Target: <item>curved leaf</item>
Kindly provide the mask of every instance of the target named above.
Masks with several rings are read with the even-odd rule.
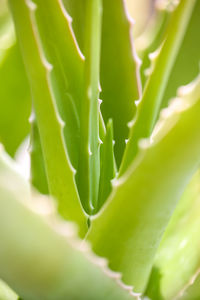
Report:
[[[161,103],[171,71],[181,44],[195,4],[196,0],[182,0],[174,12],[173,17],[168,27],[168,30],[166,34],[166,38],[159,52],[154,53],[154,61],[152,73],[149,77],[141,100],[138,106],[137,114],[131,125],[129,140],[127,144],[122,163],[120,170],[120,175],[122,175],[128,168],[130,164],[136,156],[138,151],[138,143],[139,139],[149,137],[152,131],[160,109]]]
[[[179,298],[187,285],[200,268],[200,221],[199,217],[200,203],[200,197],[199,193],[200,189],[200,172],[199,169],[192,179],[177,207],[170,223],[165,233],[162,241],[157,253],[154,265],[154,268],[157,269],[160,274],[160,278],[158,283],[158,287],[162,296],[160,299],[170,299]],[[154,295],[151,294],[151,288],[157,284],[155,277],[151,285],[148,286],[147,295],[154,300]]]
[[[72,229],[72,224],[65,223],[58,219],[49,199],[35,195],[31,200],[30,195],[23,194],[24,182],[16,172],[12,170],[12,164],[5,155],[0,154],[0,223],[0,238],[1,242],[0,253],[0,277],[11,285],[23,299],[36,300],[64,300],[68,299],[85,300],[123,300],[140,299],[139,294],[134,293],[131,287],[123,285],[120,280],[120,274],[110,272],[106,265],[106,261],[92,255],[89,250],[84,248],[81,242],[76,237]]]
[[[41,139],[42,147],[45,159],[45,166],[47,174],[50,193],[58,200],[60,214],[70,220],[76,221],[80,226],[82,233],[86,231],[86,218],[81,207],[75,185],[74,180],[74,173],[69,161],[65,147],[63,132],[63,125],[57,111],[55,98],[56,96],[51,85],[50,75],[52,66],[47,62],[43,52],[42,51],[35,20],[35,9],[38,9],[33,2],[29,1],[21,0],[17,2],[14,0],[9,0],[10,4],[18,37],[22,47],[22,51],[24,60],[27,70],[31,87],[38,126]]]
[[[115,145],[114,150],[117,164],[119,167],[125,147],[125,140],[128,136],[128,123],[134,116],[136,108],[134,101],[139,98],[139,89],[140,81],[138,71],[139,73],[139,66],[138,59],[134,53],[133,42],[131,36],[132,25],[127,15],[125,4],[123,0],[116,0],[114,4],[112,0],[103,0],[102,40],[101,53],[101,60],[100,79],[102,90],[100,97],[103,101],[101,105],[102,113],[106,123],[111,118],[113,122]]]
[[[91,230],[87,238],[91,241],[94,251],[100,255],[108,258],[112,269],[121,271],[125,282],[133,285],[136,290],[143,293],[153,264],[154,258],[163,234],[177,203],[187,184],[191,177],[197,169],[200,162],[200,125],[199,121],[200,111],[200,76],[196,81],[180,92],[179,97],[174,100],[169,108],[162,113],[162,117],[153,136],[151,138],[152,142],[148,141],[141,141],[140,145],[141,151],[127,173],[115,182],[113,191],[107,203],[102,211],[92,222]]]

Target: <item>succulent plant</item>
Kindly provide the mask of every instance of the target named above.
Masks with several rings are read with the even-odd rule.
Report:
[[[163,1],[144,0],[141,12],[137,11],[137,1],[107,0],[0,0],[0,7],[0,108],[0,233],[0,300],[80,300],[126,300],[137,299],[170,300],[174,299],[191,300],[200,300],[200,121],[200,79],[198,66],[200,57],[200,0]],[[133,24],[130,13],[134,15],[139,29],[133,33]],[[22,174],[22,162],[26,158],[25,166],[29,176]],[[146,4],[152,9],[144,13]]]

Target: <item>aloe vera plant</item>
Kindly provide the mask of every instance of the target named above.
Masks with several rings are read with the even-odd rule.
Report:
[[[133,35],[133,22],[128,14],[139,15],[136,5],[128,13],[127,2],[119,0],[0,0],[0,138],[1,142],[0,155],[0,300],[81,300],[126,300],[137,299],[166,300],[179,299],[200,300],[200,169],[200,77],[199,73],[200,43],[198,32],[200,25],[200,0],[152,1],[153,12],[144,14],[148,18],[140,22],[144,26]],[[28,176],[23,174],[25,156]]]

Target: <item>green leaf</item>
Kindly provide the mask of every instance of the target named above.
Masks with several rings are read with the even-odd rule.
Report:
[[[113,144],[113,124],[111,119],[110,119],[107,124],[106,129],[106,134],[103,140],[103,142],[100,149],[101,164],[100,173],[99,192],[98,199],[98,210],[101,210],[100,209],[107,199],[110,193],[111,193],[112,187],[111,180],[115,177],[116,173],[116,169],[114,157]]]
[[[101,30],[101,0],[93,0],[95,1],[86,0],[86,20],[84,54],[85,52],[84,77],[84,98],[81,104],[81,108],[80,151],[78,167],[76,179],[81,199],[88,214],[91,214],[92,210],[96,208],[98,199],[100,170],[99,131],[99,104],[98,100],[99,96],[99,74],[100,52]]]
[[[200,162],[200,125],[199,121],[200,111],[200,76],[195,82],[181,90],[178,97],[174,100],[169,108],[162,113],[162,117],[157,126],[150,141],[140,141],[140,147],[141,149],[135,161],[126,174],[115,182],[112,193],[103,210],[93,221],[88,237],[92,244],[94,250],[97,254],[108,258],[111,268],[122,272],[124,281],[129,284],[132,284],[137,291],[144,292],[150,273],[158,246],[175,207],[184,189],[191,177],[197,169]]]
[[[18,296],[5,284],[1,279],[0,281],[0,300],[18,300]]]
[[[110,117],[113,121],[115,145],[115,154],[118,167],[121,161],[125,146],[125,140],[128,136],[128,129],[127,124],[134,116],[136,110],[134,101],[139,98],[139,91],[138,64],[137,59],[134,54],[133,43],[131,36],[132,25],[127,16],[124,1],[120,0],[116,0],[114,6],[112,0],[103,0],[103,10],[102,33],[101,60],[100,79],[102,90],[100,97],[103,101],[101,107],[103,116],[106,123]]]
[[[195,274],[195,275],[191,280],[186,288],[187,289],[183,291],[183,295],[180,295],[180,299],[183,300],[196,300],[200,299],[200,277],[199,273],[197,274]]]
[[[140,70],[142,85],[144,87],[149,75],[148,73],[151,67],[151,53],[156,51],[160,46],[166,37],[166,34],[167,28],[169,24],[172,13],[173,14],[170,10],[170,12],[165,8],[161,8],[160,9],[158,5],[155,5],[155,9],[154,16],[151,17],[147,25],[145,30],[135,41],[136,49],[140,58],[142,62]]]
[[[114,128],[115,149],[116,161],[119,167],[125,146],[125,140],[128,136],[128,129],[127,124],[133,117],[135,113],[135,105],[134,101],[139,98],[139,91],[140,81],[138,77],[139,68],[136,55],[132,53],[134,52],[131,36],[132,26],[130,21],[127,16],[124,1],[120,0],[115,1],[115,6],[111,0],[104,0],[103,5],[102,32],[101,47],[101,60],[100,81],[102,89],[100,96],[103,101],[101,109],[106,124],[110,118],[113,120]],[[85,54],[84,43],[86,31],[85,27],[86,25],[86,2],[82,0],[63,0],[66,8],[72,18],[72,26],[79,44],[82,52]],[[102,126],[101,121],[99,126]]]
[[[49,194],[48,184],[47,179],[45,168],[45,163],[43,155],[42,150],[39,132],[35,117],[32,112],[31,121],[31,130],[30,149],[31,169],[31,177],[30,179],[32,184],[40,193],[45,194]]]
[[[200,201],[199,188],[200,190],[200,172],[199,170],[192,179],[177,207],[170,223],[167,229],[157,253],[154,266],[159,272],[161,276],[158,282],[162,297],[161,299],[173,299],[181,295],[184,290],[193,277],[200,269],[200,242],[199,238],[200,234],[200,221],[199,217]],[[156,280],[151,284],[156,285]],[[149,295],[148,290],[147,291],[147,295]],[[151,290],[151,285],[149,287]],[[153,300],[153,295],[151,295]]]
[[[7,151],[13,156],[20,144],[26,137],[30,129],[28,118],[30,114],[30,109],[31,103],[28,82],[18,45],[16,41],[13,22],[9,13],[6,1],[1,1],[0,4],[0,83],[0,142],[3,143]]]
[[[38,0],[31,1],[36,5],[37,9],[35,11],[35,21],[44,54],[46,59],[53,67],[50,76],[51,83],[59,113],[62,119],[65,123],[64,129],[64,137],[70,161],[75,169],[77,169],[79,150],[80,128],[80,110],[83,94],[83,71],[84,61],[77,44],[72,31],[69,18],[60,0],[53,1],[49,1],[48,6],[44,1]],[[49,17],[51,17],[51,22],[49,22]]]
[[[88,248],[84,249],[82,241],[78,240],[72,229],[72,224],[64,223],[56,216],[50,199],[36,195],[24,194],[24,181],[12,167],[12,163],[6,155],[0,152],[0,192],[1,196],[0,203],[0,238],[1,242],[0,253],[0,277],[8,283],[11,287],[15,289],[22,299],[37,300],[64,300],[68,299],[85,300],[93,300],[98,298],[98,300],[123,300],[140,299],[139,295],[133,292],[131,287],[123,285],[120,280],[120,274],[110,272],[106,265],[106,261],[95,256],[90,252]]]
[[[31,103],[30,92],[28,82],[23,65],[21,56],[18,45],[15,42],[9,49],[5,50],[5,56],[0,63],[0,109],[0,142],[3,143],[6,149],[13,157],[18,147],[28,134],[30,130],[30,126],[28,122],[28,118],[30,115],[31,107]]]
[[[166,38],[158,52],[154,53],[154,57],[153,70],[145,86],[145,89],[141,100],[138,106],[137,114],[131,125],[130,134],[120,170],[120,175],[122,175],[127,169],[135,157],[138,151],[138,142],[140,138],[149,137],[152,131],[160,109],[160,107],[167,84],[169,78],[177,55],[181,44],[195,4],[195,0],[187,1],[189,0],[181,0],[173,15],[166,34]]]
[[[181,85],[185,85],[192,81],[198,74],[199,70],[200,54],[200,36],[197,32],[197,28],[200,28],[200,1],[196,1],[196,3],[192,14],[181,46],[172,70],[169,82],[168,82],[164,96],[162,106],[167,106],[168,100],[176,95],[177,88]]]
[[[21,0],[17,2],[14,0],[9,0],[10,5],[15,23],[16,30],[22,49],[23,56],[30,82],[33,99],[37,122],[41,139],[43,153],[45,160],[45,165],[50,193],[58,200],[58,208],[61,215],[67,219],[76,221],[79,225],[83,235],[86,229],[86,218],[82,210],[79,200],[74,181],[74,173],[69,161],[65,147],[63,132],[63,124],[61,121],[57,110],[55,98],[56,96],[53,89],[50,76],[52,67],[46,59],[45,54],[42,50],[35,20],[35,11],[37,8],[34,2]],[[58,10],[61,8],[56,6],[56,2],[51,2]]]
[[[84,47],[85,41],[84,43],[85,33],[86,13],[86,1],[84,0],[62,0],[65,7],[67,11],[72,18],[72,24],[73,30],[75,34],[78,44],[83,54],[84,54]]]

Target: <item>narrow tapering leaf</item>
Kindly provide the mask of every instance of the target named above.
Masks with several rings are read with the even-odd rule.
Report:
[[[86,226],[85,222],[85,218],[80,204],[75,186],[73,170],[70,164],[65,147],[63,132],[63,124],[58,113],[55,100],[56,96],[51,85],[50,76],[52,67],[46,59],[42,51],[35,19],[35,11],[37,7],[34,2],[22,0],[17,2],[14,0],[9,0],[10,5],[15,23],[16,30],[22,49],[23,56],[30,82],[37,122],[41,139],[42,147],[45,159],[45,165],[50,193],[58,200],[60,214],[66,218],[77,222],[82,229]]]
[[[179,49],[185,34],[186,29],[190,19],[196,0],[181,0],[174,13],[168,28],[167,36],[160,49],[154,53],[153,59],[154,61],[152,67],[153,69],[147,83],[141,100],[138,106],[136,118],[132,122],[129,139],[124,155],[120,172],[120,176],[125,172],[135,157],[138,151],[138,142],[140,138],[149,137],[153,129],[160,107],[163,96],[169,77]]]
[[[72,18],[72,24],[73,30],[75,34],[78,44],[83,54],[84,54],[84,42],[85,32],[86,12],[86,1],[84,0],[62,0],[65,7],[67,11]]]
[[[95,1],[86,0],[86,20],[84,52],[85,53],[84,74],[84,98],[81,104],[81,118],[80,141],[79,161],[77,175],[77,183],[82,201],[87,212],[90,213],[97,205],[99,186],[100,167],[99,136],[99,76],[100,52],[101,30],[101,11],[102,9],[101,0],[93,0]]]
[[[79,147],[80,125],[80,107],[83,91],[83,57],[76,42],[71,26],[71,20],[64,8],[61,0],[54,1],[50,0],[47,6],[45,1],[39,0],[32,0],[32,3],[36,5],[37,9],[35,11],[35,21],[43,50],[46,58],[53,67],[50,76],[52,86],[54,91],[56,103],[57,103],[59,113],[62,119],[65,123],[64,132],[64,137],[70,161],[75,169],[77,168]]]
[[[111,180],[115,177],[116,173],[116,168],[115,163],[114,156],[113,133],[113,124],[111,119],[110,119],[107,124],[106,129],[106,134],[102,142],[100,150],[101,163],[100,172],[99,192],[98,199],[98,207],[97,209],[99,210],[105,202],[111,192],[112,188]]]
[[[200,53],[199,48],[200,50],[200,36],[197,32],[197,28],[200,28],[200,1],[196,1],[191,17],[184,36],[183,42],[181,46],[173,67],[170,77],[169,81],[166,88],[163,99],[162,104],[163,107],[167,106],[169,99],[175,96],[177,88],[181,85],[185,85],[192,81],[197,75],[199,71]]]
[[[116,161],[119,167],[125,146],[125,140],[128,136],[128,130],[127,123],[133,118],[136,109],[134,101],[139,99],[139,86],[140,84],[138,76],[138,59],[134,53],[132,37],[132,25],[127,15],[125,4],[123,0],[116,0],[114,4],[112,0],[104,0],[103,3],[102,39],[101,54],[101,67],[100,74],[102,91],[100,96],[103,101],[101,107],[101,109],[106,123],[109,118],[113,119]]]
[[[39,132],[34,113],[32,113],[32,115],[30,119],[31,125],[31,133],[29,150],[30,154],[31,166],[31,174],[30,179],[32,184],[40,193],[45,194],[49,194],[48,184],[47,179],[45,167],[44,157],[43,156],[40,138]]]

